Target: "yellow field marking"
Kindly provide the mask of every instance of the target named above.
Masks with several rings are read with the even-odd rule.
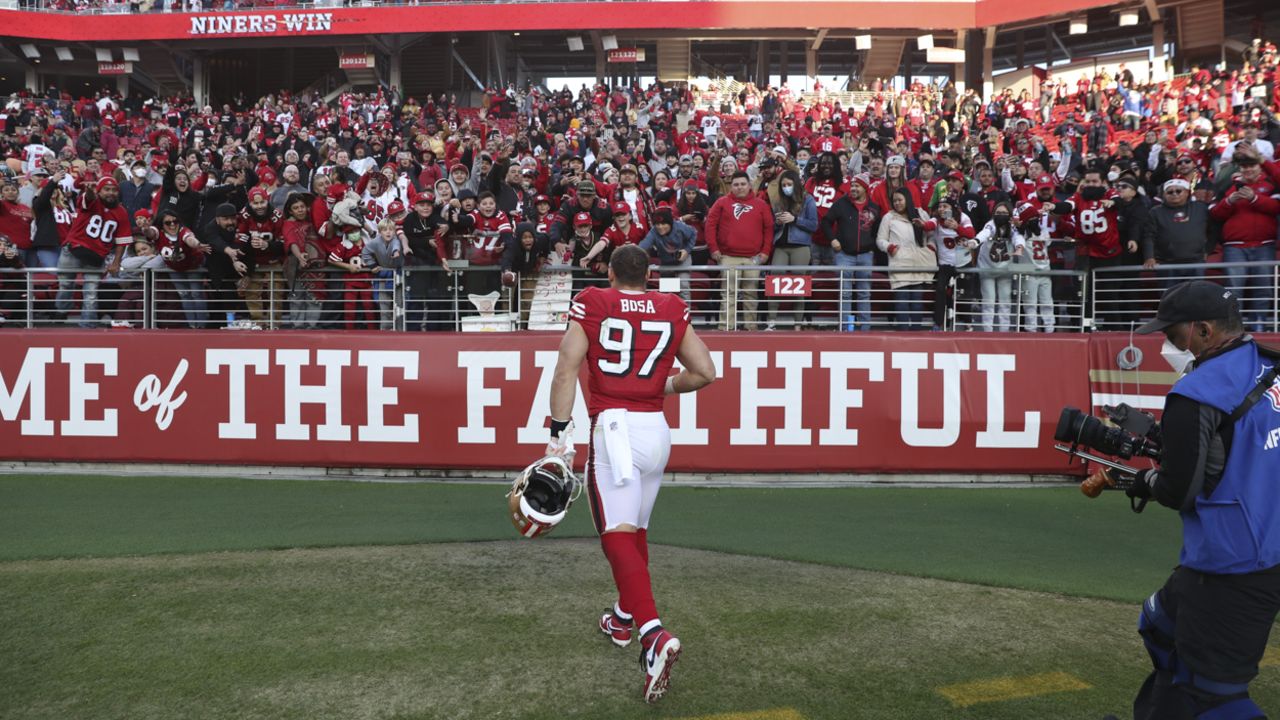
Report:
[[[1268,646],[1265,651],[1263,657],[1258,664],[1260,668],[1270,667],[1280,665],[1280,647],[1272,646]]]
[[[799,712],[791,708],[780,708],[776,709],[749,712],[734,712],[688,718],[684,720],[807,720]]]
[[[1065,672],[1053,672],[1020,677],[1007,677],[946,686],[936,690],[956,707],[967,707],[982,703],[1005,701],[1067,691],[1083,690],[1091,688],[1089,684]]]
[[[1130,383],[1147,383],[1155,385],[1172,385],[1182,376],[1177,373],[1170,371],[1128,371],[1108,369],[1091,369],[1088,376],[1092,382]]]

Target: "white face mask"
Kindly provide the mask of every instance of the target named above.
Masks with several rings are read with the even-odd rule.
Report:
[[[1166,338],[1161,350],[1161,355],[1179,375],[1185,374],[1195,359],[1193,353],[1188,350],[1180,350],[1171,342]]]
[[[1107,176],[1108,181],[1113,182],[1119,179],[1120,173],[1114,171],[1110,171]]]
[[[136,177],[141,178],[146,176],[147,172],[145,168],[135,168],[133,171],[133,175]]]

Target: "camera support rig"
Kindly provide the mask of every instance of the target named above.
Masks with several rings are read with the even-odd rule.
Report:
[[[1091,498],[1096,498],[1106,488],[1127,491],[1136,480],[1139,469],[1131,467],[1081,449],[1075,444],[1069,446],[1062,444],[1054,444],[1054,449],[1084,460],[1093,462],[1115,471],[1114,475],[1108,474],[1095,481],[1092,475],[1080,484],[1081,492]],[[1147,503],[1147,498],[1138,499],[1130,496],[1131,510],[1135,513],[1142,513]]]

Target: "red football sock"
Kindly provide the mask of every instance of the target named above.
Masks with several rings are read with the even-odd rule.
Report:
[[[647,569],[649,562],[649,552],[647,542],[647,529],[641,528],[636,531],[635,536],[636,546]]]
[[[618,532],[609,532],[601,535],[601,542],[605,555],[609,562],[619,593],[621,607],[631,613],[637,627],[643,627],[658,616],[652,592],[647,566],[638,549],[636,539],[632,533]]]

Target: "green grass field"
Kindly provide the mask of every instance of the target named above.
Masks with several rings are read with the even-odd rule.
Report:
[[[376,484],[323,481],[0,475],[0,718],[661,718],[772,720],[847,718],[1072,719],[1124,713],[1148,666],[1135,627],[1138,602],[1162,583],[1177,557],[1177,516],[1159,507],[1135,517],[1117,493],[1090,502],[1073,489],[727,489],[665,488],[652,526],[652,565],[659,610],[687,646],[668,697],[654,709],[640,703],[637,648],[617,649],[596,633],[593,622],[612,599],[612,584],[583,502],[549,540],[519,541],[505,518],[504,487],[472,484]],[[1267,660],[1253,692],[1264,708],[1280,708],[1280,670]]]

